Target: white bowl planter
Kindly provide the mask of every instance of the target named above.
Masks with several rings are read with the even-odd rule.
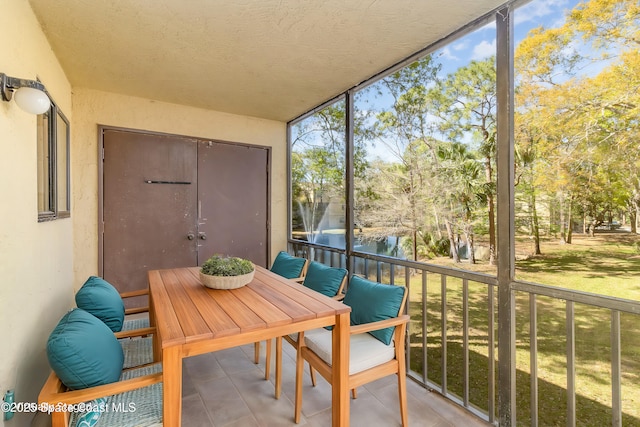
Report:
[[[247,274],[235,276],[223,276],[207,275],[200,272],[200,279],[203,285],[209,288],[216,289],[234,289],[239,288],[249,283],[253,280],[255,269]]]

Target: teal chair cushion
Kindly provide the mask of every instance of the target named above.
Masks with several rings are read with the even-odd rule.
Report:
[[[312,261],[307,270],[303,284],[307,287],[325,295],[331,297],[336,295],[343,280],[347,274],[347,270],[343,268],[330,267],[318,262]]]
[[[92,314],[101,320],[114,332],[118,332],[122,330],[125,313],[124,303],[118,292],[110,283],[99,277],[91,276],[87,280],[76,294],[75,299],[77,307],[82,309]]]
[[[303,268],[306,262],[306,259],[293,256],[282,250],[277,256],[270,270],[275,273],[283,277],[290,279],[297,278],[301,276]]]
[[[118,381],[123,368],[124,357],[122,347],[110,329],[100,320],[84,310],[76,308],[64,315],[47,340],[47,356],[51,367],[63,383],[71,389],[81,389]]]
[[[400,286],[386,285],[375,282],[356,276],[352,276],[349,283],[343,302],[352,308],[350,319],[352,325],[364,324],[396,317],[398,316],[400,307],[404,296],[405,288]],[[390,327],[384,329],[368,332],[384,344],[389,345],[393,336],[394,327]]]

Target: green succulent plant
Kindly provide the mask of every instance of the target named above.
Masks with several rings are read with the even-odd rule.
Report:
[[[226,257],[219,255],[213,255],[202,264],[201,271],[203,274],[217,276],[236,276],[251,273],[254,269],[254,265],[248,260],[236,257]]]

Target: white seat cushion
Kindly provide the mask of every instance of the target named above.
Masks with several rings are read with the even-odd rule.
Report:
[[[363,333],[350,336],[350,356],[349,375],[355,374],[379,365],[394,359],[395,355],[395,349],[392,341],[390,345],[386,345],[374,337],[367,333]],[[308,336],[305,332],[305,344],[308,347],[329,365],[331,365],[332,359],[332,332],[324,329],[321,329]]]
[[[307,337],[309,337],[322,332],[322,331],[329,332],[323,328],[319,328],[310,330],[304,332],[305,336],[305,342],[307,339]],[[290,339],[297,343],[298,341],[298,336],[299,334],[300,333],[296,332],[288,335]]]

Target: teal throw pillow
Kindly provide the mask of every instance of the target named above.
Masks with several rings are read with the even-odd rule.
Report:
[[[271,271],[283,277],[290,279],[297,278],[301,276],[303,268],[306,262],[306,258],[295,257],[282,250],[277,256],[271,268]]]
[[[82,309],[92,314],[101,320],[114,332],[118,332],[122,330],[125,312],[124,304],[117,290],[110,283],[99,277],[91,276],[87,280],[76,294],[75,299],[77,307]]]
[[[336,295],[343,280],[347,274],[347,270],[343,268],[330,267],[318,262],[312,261],[307,270],[303,284],[307,287],[325,295],[331,297]]]
[[[84,310],[76,308],[64,315],[47,340],[47,356],[51,367],[62,382],[71,389],[82,389],[118,381],[123,368],[124,357],[122,347],[112,332],[103,322]]]
[[[404,296],[405,288],[400,286],[386,285],[375,282],[356,276],[352,276],[349,283],[345,297],[343,302],[352,308],[350,319],[352,325],[364,324],[387,319],[397,317]],[[391,327],[370,332],[369,333],[380,341],[388,345],[390,344],[395,327]]]

